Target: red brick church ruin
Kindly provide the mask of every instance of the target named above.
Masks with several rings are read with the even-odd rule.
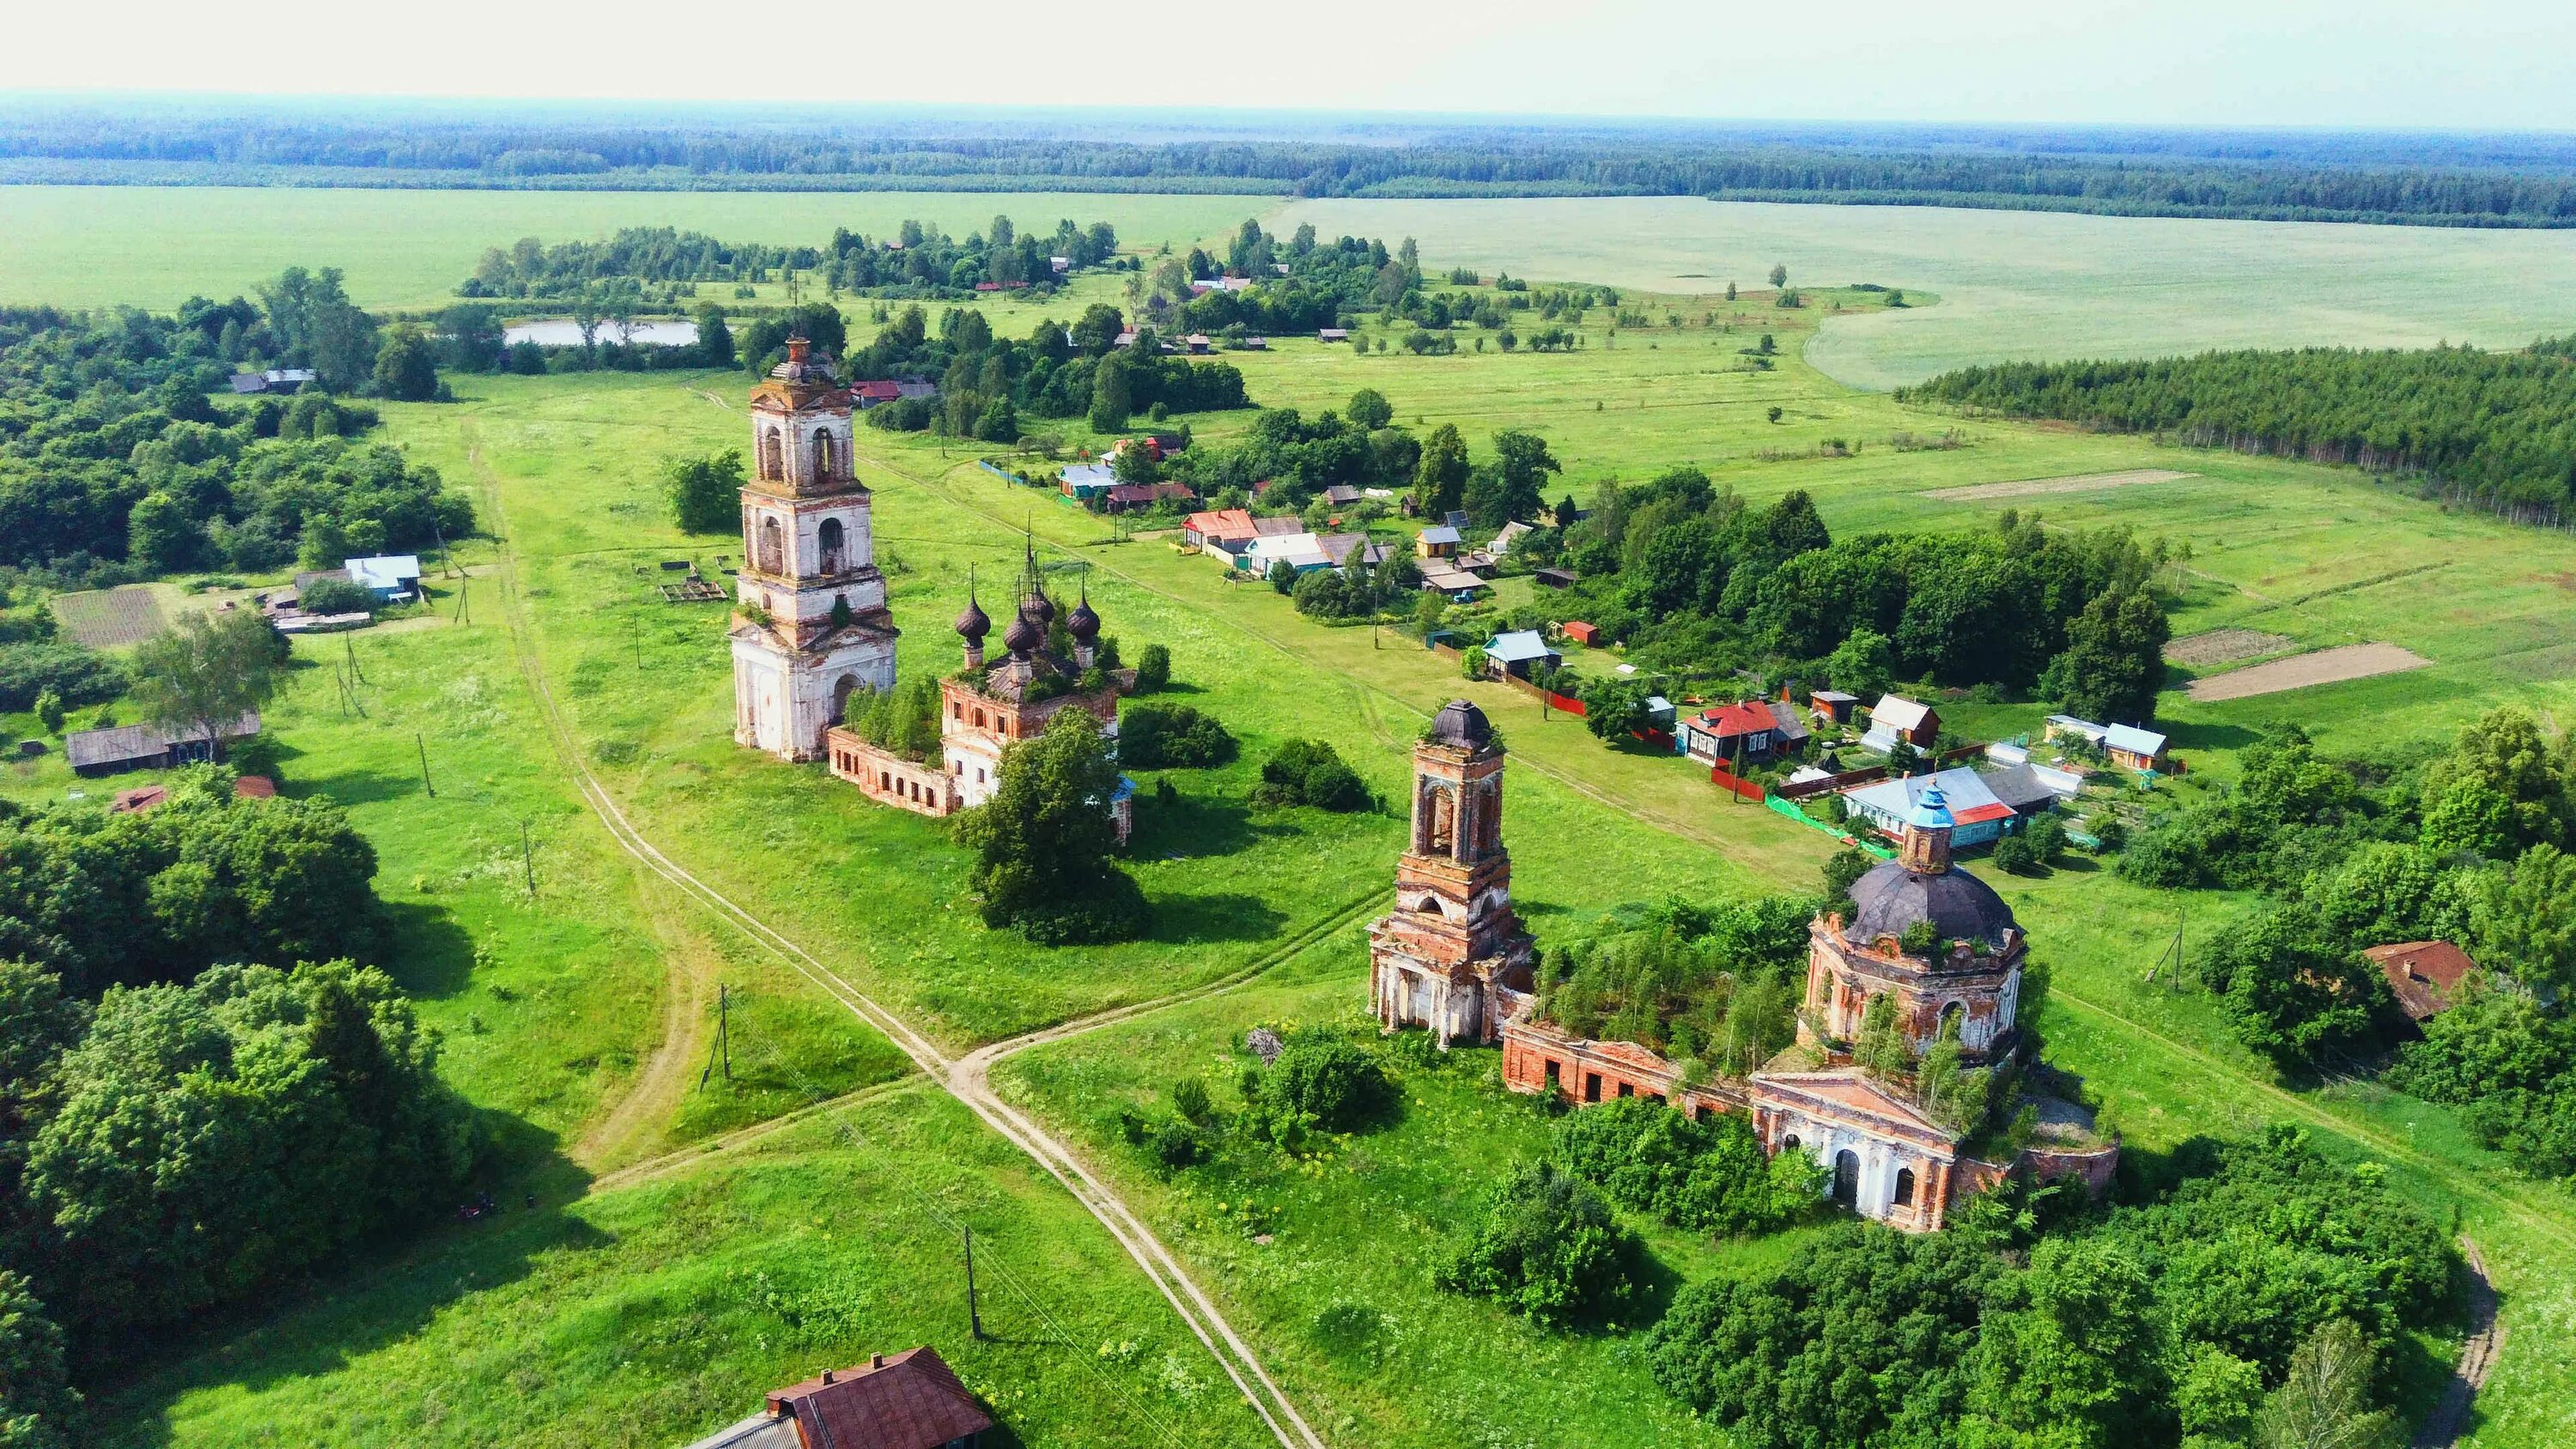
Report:
[[[1987,884],[1950,863],[1951,819],[1938,789],[1926,792],[1907,822],[1900,858],[1878,864],[1851,886],[1849,915],[1830,907],[1811,923],[1807,985],[1797,1045],[1749,1076],[1685,1079],[1683,1066],[1636,1042],[1575,1039],[1534,1012],[1531,944],[1508,905],[1509,864],[1499,831],[1503,750],[1480,711],[1463,700],[1444,707],[1416,751],[1412,843],[1399,862],[1396,909],[1371,927],[1371,1006],[1385,1028],[1427,1027],[1445,1044],[1501,1044],[1504,1080],[1519,1092],[1564,1094],[1581,1106],[1637,1095],[1689,1112],[1746,1112],[1767,1151],[1804,1151],[1824,1170],[1830,1195],[1851,1210],[1904,1230],[1938,1230],[1952,1206],[2019,1169],[2043,1178],[2074,1176],[2099,1193],[2116,1165],[2117,1145],[2094,1137],[2088,1115],[2070,1103],[2042,1100],[2040,1137],[2005,1162],[1969,1155],[1965,1136],[1922,1111],[1905,1082],[1884,1080],[1855,1064],[1852,1048],[1874,1001],[1887,1000],[1899,1035],[1918,1059],[1946,1036],[1957,1039],[1967,1066],[2008,1063],[2024,1045],[2016,1016],[2027,944],[2008,905]]]

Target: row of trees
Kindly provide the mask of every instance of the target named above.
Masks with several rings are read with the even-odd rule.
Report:
[[[694,294],[698,283],[758,284],[786,272],[820,272],[829,289],[863,294],[941,296],[970,292],[982,281],[1052,287],[1058,279],[1051,258],[1066,257],[1071,271],[1095,267],[1114,259],[1118,238],[1108,222],[1082,227],[1065,218],[1052,234],[1020,233],[1007,215],[996,215],[987,231],[954,240],[933,224],[904,220],[893,235],[874,240],[840,227],[824,247],[735,242],[667,227],[623,227],[603,241],[576,240],[549,245],[532,236],[484,252],[473,274],[456,288],[459,297],[570,303],[628,294],[641,301],[645,284],[663,284],[673,296]]]
[[[69,583],[105,582],[191,568],[269,569],[310,553],[318,566],[335,566],[348,554],[425,546],[472,529],[472,507],[431,471],[388,449],[349,441],[376,423],[373,409],[340,400],[347,391],[370,390],[398,398],[426,397],[437,388],[434,356],[417,328],[380,332],[347,302],[336,272],[291,269],[262,292],[263,303],[190,301],[175,314],[67,314],[45,309],[0,312],[0,562],[59,570]],[[321,382],[287,399],[268,395],[234,407],[209,401],[240,365],[312,366]]]
[[[1869,698],[1907,678],[2031,689],[2085,717],[2140,724],[2153,718],[2169,627],[2151,583],[2168,556],[2161,540],[2143,547],[2125,530],[2046,530],[2038,517],[2007,510],[1985,534],[1830,536],[1806,493],[1794,490],[1766,508],[1753,506],[1693,468],[1679,468],[1641,485],[1603,484],[1588,515],[1524,538],[1511,551],[1516,564],[1568,563],[1582,575],[1561,606],[1598,626],[1643,665],[1703,677],[1738,668],[1787,672]]]
[[[2576,222],[2576,159],[2563,144],[2465,135],[2453,138],[2227,131],[2017,135],[1935,126],[1867,138],[1801,126],[1716,126],[1685,134],[1513,127],[1468,134],[1401,124],[1350,137],[1198,140],[1103,134],[1088,120],[1009,138],[911,126],[856,135],[834,120],[791,123],[634,115],[529,124],[525,117],[243,115],[233,108],[143,112],[65,105],[0,124],[0,155],[80,160],[107,170],[150,163],[152,176],[260,182],[275,168],[342,167],[400,174],[407,185],[674,187],[923,187],[943,178],[956,189],[1265,190],[1308,196],[1710,195],[1741,199],[2006,207],[2110,214],[2526,226]]]
[[[2068,419],[2106,428],[2167,434],[2191,443],[2423,475],[2431,488],[2513,515],[2555,524],[2576,507],[2576,338],[2545,339],[2527,350],[2492,353],[2466,347],[2368,351],[2339,348],[2221,352],[2137,362],[2012,363],[1962,369],[1899,392],[1901,398],[1948,403],[2020,416]]]

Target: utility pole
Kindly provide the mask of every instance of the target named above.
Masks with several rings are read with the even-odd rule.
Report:
[[[729,987],[719,983],[719,1027],[706,1064],[702,1071],[698,1090],[703,1091],[721,1060],[726,1081],[734,1081],[730,1066],[729,1035]]]
[[[432,783],[425,748],[425,742],[421,733],[416,731],[415,736],[425,793],[431,798],[435,798],[435,789]]]
[[[973,1340],[982,1341],[986,1337],[981,1327],[976,1291],[972,1253],[972,1232],[970,1226],[963,1229],[965,1252],[966,1281],[969,1300],[970,1334]]]

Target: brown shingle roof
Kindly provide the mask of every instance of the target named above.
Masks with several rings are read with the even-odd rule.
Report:
[[[2420,1023],[2456,1003],[2459,986],[2476,964],[2459,946],[2447,941],[2434,940],[2381,945],[2367,948],[2363,954],[2380,968],[2407,1017]]]
[[[870,1364],[825,1375],[768,1395],[772,1415],[792,1415],[814,1449],[932,1449],[993,1427],[995,1423],[934,1350],[920,1347],[897,1354],[877,1356]]]

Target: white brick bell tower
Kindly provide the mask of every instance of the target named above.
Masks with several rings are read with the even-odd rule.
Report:
[[[823,731],[842,720],[853,694],[894,686],[896,629],[887,608],[885,584],[873,561],[870,493],[853,475],[852,400],[803,337],[789,339],[789,357],[750,393],[754,449],[753,477],[741,493],[744,550],[736,610],[729,633],[734,664],[737,741],[797,762],[823,757]]]

